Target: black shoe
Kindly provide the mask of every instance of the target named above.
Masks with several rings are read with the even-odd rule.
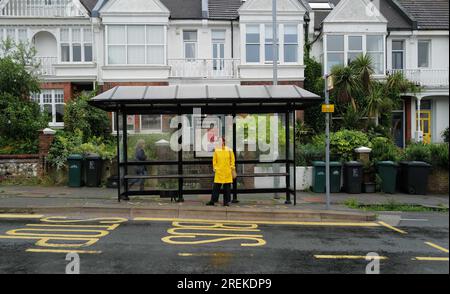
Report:
[[[128,196],[120,196],[120,200],[127,201],[129,201],[130,200]]]
[[[229,203],[225,203],[224,202],[223,206],[227,207],[231,205]]]
[[[215,203],[211,201],[207,203],[206,202],[206,206],[215,206]]]

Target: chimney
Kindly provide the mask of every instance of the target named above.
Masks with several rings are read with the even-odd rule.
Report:
[[[208,0],[202,0],[202,18],[208,18],[209,16]]]

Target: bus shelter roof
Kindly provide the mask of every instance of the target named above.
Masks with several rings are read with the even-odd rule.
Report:
[[[257,113],[261,111],[272,112],[303,109],[309,105],[324,102],[321,97],[295,85],[253,85],[249,86],[233,85],[202,85],[181,85],[159,86],[117,86],[92,98],[88,103],[106,111],[125,111],[129,114],[140,114],[191,113],[193,108],[207,109],[216,113],[234,112]]]

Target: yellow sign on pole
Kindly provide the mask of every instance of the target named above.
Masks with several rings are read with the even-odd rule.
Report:
[[[335,109],[335,105],[333,104],[322,104],[322,113],[334,113]]]

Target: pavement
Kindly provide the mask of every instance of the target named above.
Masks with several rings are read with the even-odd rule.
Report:
[[[137,217],[131,219],[114,216],[89,218],[84,217],[72,218],[61,216],[14,214],[0,214],[0,273],[51,273],[55,274],[72,273],[77,268],[81,274],[107,273],[112,274],[144,273],[173,274],[322,274],[362,274],[369,273],[392,274],[449,274],[449,246],[448,213],[397,213],[400,218],[396,227],[383,222],[348,222],[344,223],[316,222],[222,221],[160,219]],[[167,290],[175,289],[176,283],[164,285]],[[200,280],[209,280],[209,276],[201,276]],[[425,220],[433,219],[431,226]]]
[[[422,205],[432,207],[449,207],[449,195],[418,195],[396,194],[392,195],[384,194],[332,194],[331,209],[327,210],[325,204],[325,195],[308,192],[297,192],[297,206],[284,204],[284,197],[275,200],[271,194],[243,195],[239,197],[240,202],[229,207],[217,206],[207,208],[204,204],[209,201],[211,195],[203,195],[185,196],[185,202],[181,203],[172,202],[168,199],[162,199],[157,196],[143,196],[132,197],[131,201],[118,203],[117,198],[117,193],[115,189],[82,187],[80,188],[29,186],[0,186],[0,212],[7,213],[38,213],[57,214],[63,212],[67,214],[79,214],[83,213],[121,215],[125,217],[146,216],[165,218],[234,220],[256,220],[315,221],[373,221],[378,214],[351,209],[345,206],[345,200],[354,199],[360,204],[386,204],[393,200],[398,203]]]

